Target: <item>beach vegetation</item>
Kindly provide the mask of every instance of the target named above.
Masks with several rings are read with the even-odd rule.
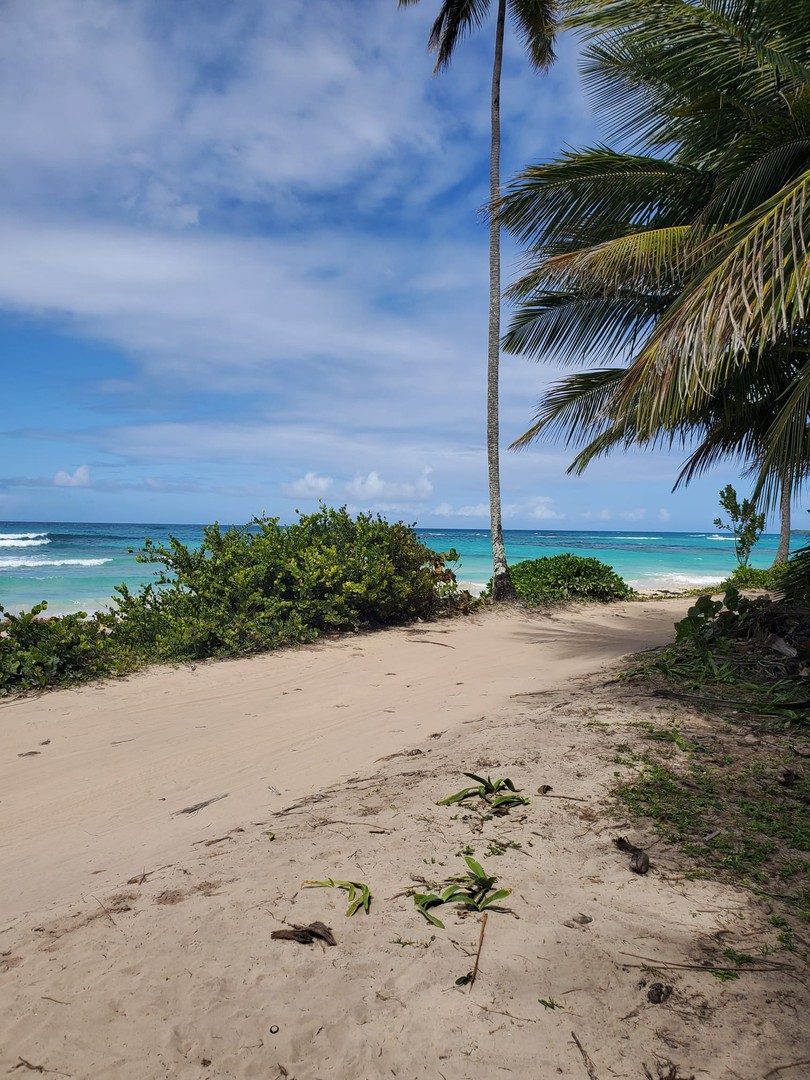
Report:
[[[51,619],[46,616],[47,603],[43,602],[24,612],[13,614],[0,607],[0,696],[55,686],[65,686],[86,680],[129,671],[135,664],[129,652],[115,646],[105,628],[97,619],[90,619],[82,612]]]
[[[335,880],[330,878],[322,881],[308,880],[302,883],[302,888],[336,888],[346,891],[348,895],[349,906],[345,914],[349,917],[353,916],[361,907],[368,915],[372,896],[369,887],[365,883],[342,880]]]
[[[522,843],[512,840],[499,840],[495,839],[490,841],[487,849],[484,853],[485,858],[504,855],[509,849],[518,850],[522,850]]]
[[[400,935],[396,939],[392,939],[390,943],[403,947],[412,947],[422,949],[426,949],[430,947],[436,939],[434,934],[429,940],[403,939]]]
[[[489,291],[487,357],[487,420],[486,437],[490,503],[490,529],[493,559],[492,599],[496,602],[513,602],[516,597],[506,557],[502,526],[499,455],[499,380],[501,291],[500,221],[496,211],[489,214]],[[553,49],[559,3],[554,0],[496,0],[495,42],[490,97],[490,203],[494,205],[500,193],[500,170],[501,128],[500,113],[501,83],[506,17],[508,9],[531,66],[541,72],[546,72],[555,60]],[[437,56],[435,73],[447,69],[460,41],[483,22],[490,8],[489,0],[443,0],[427,45]],[[399,7],[411,6],[419,0],[399,0]]]
[[[350,515],[346,508],[321,508],[286,527],[275,518],[256,517],[248,525],[222,530],[217,523],[204,529],[201,545],[193,548],[172,537],[165,545],[147,539],[136,560],[158,567],[153,580],[134,592],[125,583],[117,587],[113,609],[88,618],[83,612],[48,620],[44,603],[17,615],[0,612],[0,693],[16,693],[123,673],[148,663],[189,661],[215,657],[237,656],[313,641],[321,635],[404,623],[469,609],[477,602],[458,589],[449,565],[456,553],[438,554],[420,541],[411,526],[369,514]]]
[[[674,748],[658,742],[658,749],[643,753],[642,762],[632,776],[618,783],[613,796],[635,816],[647,818],[665,840],[680,847],[695,865],[697,877],[709,872],[772,899],[780,899],[801,918],[810,920],[810,833],[806,811],[810,781],[803,776],[790,786],[778,782],[780,764],[795,762],[795,754],[788,743],[774,743],[765,753],[759,745],[740,750],[740,735],[732,718],[727,726],[712,737],[711,747],[679,754],[673,759]]]
[[[421,543],[410,525],[389,523],[379,515],[360,514],[354,519],[345,508],[335,509],[323,505],[315,513],[299,516],[299,521],[285,527],[275,518],[255,518],[247,525],[223,530],[216,524],[205,528],[200,546],[192,549],[173,537],[167,545],[146,541],[137,561],[159,565],[155,581],[132,593],[126,585],[117,587],[116,607],[108,619],[113,635],[154,659],[180,660],[239,655],[315,640],[321,633],[387,625],[435,616],[456,597],[455,580],[443,557]]]
[[[766,514],[757,511],[755,502],[745,497],[740,504],[735,488],[730,483],[720,491],[720,506],[726,512],[730,521],[725,522],[719,517],[714,520],[713,525],[720,530],[727,531],[732,534],[739,569],[748,569],[751,551],[760,538],[766,524]]]
[[[511,888],[494,889],[498,877],[487,873],[479,862],[466,855],[467,873],[449,878],[443,883],[447,886],[439,893],[412,893],[416,908],[429,922],[438,927],[444,929],[444,924],[432,912],[432,908],[451,903],[458,903],[463,909],[480,912],[486,911],[495,903],[511,895]]]
[[[475,781],[475,786],[469,786],[462,789],[458,792],[438,801],[437,805],[449,806],[456,804],[462,804],[471,799],[480,798],[495,811],[503,814],[513,807],[521,805],[528,805],[530,801],[527,797],[519,794],[521,789],[516,788],[513,781],[508,778],[498,778],[494,780],[489,777],[483,777],[476,774],[466,772],[462,774]]]
[[[685,618],[676,623],[676,641],[671,645],[643,657],[638,667],[628,673],[630,677],[661,678],[667,683],[678,684],[678,689],[668,691],[668,695],[706,706],[741,710],[748,714],[772,718],[786,727],[806,724],[810,713],[809,683],[806,671],[806,610],[784,600],[773,601],[768,595],[752,598],[742,595],[735,586],[728,586],[721,600],[702,595],[689,609]]]
[[[512,574],[518,598],[523,604],[538,605],[576,600],[597,601],[603,602],[628,599],[634,595],[632,588],[608,565],[595,558],[578,556],[570,553],[523,561],[512,566]]]
[[[749,566],[738,566],[726,580],[720,583],[720,590],[732,585],[740,589],[760,590],[780,593],[785,588],[787,581],[787,563],[778,563],[768,568],[760,568]]]
[[[701,596],[676,625],[675,643],[639,658],[638,665],[626,674],[654,695],[695,709],[705,719],[690,721],[687,713],[663,729],[651,724],[640,725],[645,744],[620,764],[633,769],[632,777],[620,779],[614,795],[636,815],[647,818],[666,840],[677,845],[695,862],[689,877],[721,876],[783,905],[803,919],[810,920],[810,832],[806,810],[810,794],[810,774],[805,766],[810,754],[810,683],[807,672],[807,607],[784,590],[782,596],[745,597],[731,584],[720,598]],[[786,578],[791,564],[776,571]]]

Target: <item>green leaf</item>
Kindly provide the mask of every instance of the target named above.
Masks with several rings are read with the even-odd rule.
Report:
[[[489,789],[492,785],[490,778],[485,778],[469,772],[462,773],[483,787]]]
[[[507,888],[498,890],[477,904],[478,910],[482,911],[492,904],[511,895],[511,888]]]
[[[329,879],[322,881],[306,881],[302,883],[302,887],[334,887],[346,891],[348,895],[349,906],[346,912],[346,917],[351,917],[362,907],[368,915],[372,896],[367,884],[360,882],[344,881]]]
[[[479,879],[487,878],[486,873],[480,863],[479,863],[470,856],[465,856],[465,861],[475,877]]]
[[[436,805],[450,805],[461,802],[474,795],[478,794],[477,789],[471,788],[465,788],[457,793],[446,798],[438,801]]]

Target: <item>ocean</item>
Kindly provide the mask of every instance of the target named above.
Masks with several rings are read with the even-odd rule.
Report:
[[[153,579],[155,566],[137,564],[134,556],[146,537],[164,542],[171,534],[189,546],[200,542],[201,525],[26,522],[0,522],[0,605],[14,613],[46,600],[49,614],[98,611],[109,605],[116,584],[124,582],[132,589]],[[602,559],[634,587],[643,590],[676,589],[709,586],[725,578],[735,567],[732,537],[716,532],[671,532],[629,529],[615,532],[593,531],[513,530],[504,532],[508,560],[512,562],[565,552]],[[426,544],[439,552],[455,548],[460,559],[453,567],[461,584],[481,588],[492,574],[488,530],[416,529]],[[755,567],[767,567],[772,563],[778,542],[776,534],[764,534],[750,560]]]

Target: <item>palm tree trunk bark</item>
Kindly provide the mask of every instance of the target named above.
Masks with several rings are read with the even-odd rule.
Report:
[[[780,539],[773,565],[774,567],[787,563],[789,555],[790,539],[791,517],[792,483],[789,476],[783,472],[780,477],[781,488],[780,503]]]
[[[508,602],[517,599],[506,558],[502,528],[499,457],[499,368],[501,289],[500,272],[500,225],[494,207],[500,192],[500,91],[506,7],[506,0],[499,0],[498,7],[491,98],[490,204],[493,208],[490,214],[489,278],[490,282],[487,373],[487,452],[490,506],[490,524],[493,561],[493,578],[492,597],[494,602]]]

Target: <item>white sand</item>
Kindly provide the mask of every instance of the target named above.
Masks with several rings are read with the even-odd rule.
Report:
[[[686,881],[675,854],[653,849],[651,874],[637,878],[610,843],[614,823],[600,803],[614,775],[601,724],[656,717],[650,702],[606,691],[604,676],[581,680],[622,655],[667,641],[687,602],[679,599],[535,616],[515,611],[358,636],[250,660],[148,672],[128,680],[6,703],[0,712],[0,1069],[26,1075],[30,1066],[74,1078],[401,1077],[588,1077],[573,1031],[591,1057],[596,1077],[641,1077],[669,1057],[685,1076],[752,1079],[810,1055],[799,1017],[808,1000],[804,984],[782,970],[753,972],[730,984],[688,967],[662,970],[675,992],[665,1005],[648,1004],[641,957],[698,966],[724,946],[768,939],[767,913],[745,893],[715,883]],[[433,882],[464,869],[459,853],[466,845],[513,890],[508,913],[493,912],[488,919],[478,980],[472,989],[453,985],[471,966],[481,920],[443,908],[444,931],[432,928],[399,893],[421,878]],[[465,768],[511,776],[532,795],[543,782],[582,801],[535,798],[527,809],[484,824],[435,802],[463,785]],[[375,896],[371,914],[345,919],[346,896],[334,890],[300,889],[302,880],[329,876],[368,881]],[[270,940],[271,930],[320,918],[335,930],[336,948]],[[497,838],[522,844],[497,856],[484,854]],[[227,796],[192,815],[177,811],[221,794]],[[771,1074],[781,1080],[807,1075],[804,1066]],[[539,999],[566,1006],[547,1010]]]

